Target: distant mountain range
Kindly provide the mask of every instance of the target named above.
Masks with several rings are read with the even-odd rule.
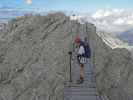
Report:
[[[7,21],[18,16],[24,15],[26,12],[25,11],[21,11],[17,9],[5,7],[1,7],[0,10],[0,21]]]
[[[126,42],[131,46],[133,46],[133,30],[127,30],[129,31],[122,32],[122,33],[118,35],[118,38],[125,42]]]
[[[43,10],[39,9],[31,8],[28,9],[20,8],[6,7],[0,7],[0,22],[7,21],[11,19],[15,18],[19,16],[22,16],[29,13],[36,14],[36,13],[40,13],[40,12],[44,14]]]

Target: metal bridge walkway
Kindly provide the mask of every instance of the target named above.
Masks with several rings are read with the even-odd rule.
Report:
[[[64,100],[101,100],[99,96],[98,97],[98,93],[96,87],[96,83],[93,71],[93,68],[90,63],[87,63],[84,68],[85,72],[85,77],[84,81],[85,80],[83,84],[77,84],[76,81],[79,77],[79,67],[80,69],[79,65],[78,65],[76,60],[74,60],[70,63],[72,63],[72,78],[73,82],[69,83],[71,82],[66,83],[64,87]]]

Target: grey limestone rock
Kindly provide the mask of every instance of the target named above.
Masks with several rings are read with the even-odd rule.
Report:
[[[81,37],[83,34],[89,37],[90,44],[92,53],[92,57],[91,59],[92,65],[95,69],[97,85],[100,94],[105,95],[111,100],[132,100],[133,92],[132,86],[133,82],[133,62],[130,56],[130,53],[125,49],[112,49],[105,44],[102,40],[96,33],[96,28],[93,24],[89,23],[81,24],[76,21],[72,21],[66,16],[62,13],[55,13],[53,14],[49,14],[46,16],[42,16],[38,15],[34,16],[25,16],[21,17],[9,22],[8,27],[8,33],[4,34],[0,40],[0,100],[63,100],[63,92],[64,84],[69,78],[69,58],[68,51],[72,49],[72,43],[74,38],[78,33]]]

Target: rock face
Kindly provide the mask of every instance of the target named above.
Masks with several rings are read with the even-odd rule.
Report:
[[[40,15],[32,16],[27,16],[19,18],[10,22],[8,26],[8,33],[1,35],[0,40],[0,100],[63,100],[63,92],[64,84],[69,78],[69,58],[68,51],[71,50],[73,38],[78,34],[80,35],[84,34],[89,37],[89,39],[92,51],[92,56],[91,60],[92,64],[95,68],[96,77],[98,89],[101,95],[105,95],[111,100],[132,100],[133,92],[132,88],[133,80],[133,62],[130,56],[130,53],[125,49],[112,49],[105,44],[102,40],[96,33],[96,29],[94,25],[89,23],[81,24],[76,21],[70,21],[69,17],[68,17],[61,13],[57,13],[53,14],[49,14],[46,16],[38,16]]]
[[[0,100],[63,100],[63,89],[65,80],[67,80],[67,76],[69,65],[69,57],[67,53],[69,51],[69,47],[71,44],[72,37],[69,31],[69,27],[70,28],[72,24],[69,20],[69,18],[64,15],[60,13],[56,13],[58,14],[50,14],[46,16],[28,16],[17,19],[9,23],[9,33],[6,34],[2,36],[2,40],[0,42],[1,46],[0,47]],[[70,27],[69,26],[70,23]]]
[[[105,44],[102,39],[97,36],[96,34],[91,34],[94,32],[90,32],[89,34],[90,40],[92,46],[93,54],[92,60],[95,68],[96,77],[97,85],[99,92],[101,95],[105,95],[107,96],[109,100],[133,100],[133,93],[132,89],[133,80],[132,82],[133,74],[132,75],[133,67],[133,61],[131,57],[131,55],[129,51],[123,48],[119,48],[113,49]]]

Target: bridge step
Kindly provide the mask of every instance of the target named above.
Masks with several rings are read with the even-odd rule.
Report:
[[[69,95],[63,99],[66,100],[99,100],[101,99],[97,96],[88,96],[90,95],[87,96],[82,95],[84,96],[81,95],[75,95],[77,96],[73,95],[75,96],[69,96]]]
[[[64,92],[64,95],[83,95],[88,96],[89,95],[98,96],[98,92],[97,94],[96,91],[68,91]]]
[[[67,91],[68,92],[72,91],[70,92],[77,92],[84,91],[82,92],[86,91],[89,92],[87,91],[92,92],[96,92],[96,88],[85,88],[87,87],[82,88],[78,87],[80,88],[74,87],[69,87],[71,88],[67,88],[66,87],[65,92]]]
[[[79,85],[81,84],[68,84],[64,86],[67,88],[80,88],[78,87],[83,88],[96,88],[96,84],[92,82],[88,82],[88,84],[86,81],[86,83]]]
[[[80,74],[79,67],[75,66],[77,65],[76,62],[74,66],[73,64],[72,73],[72,77],[73,83],[66,83],[64,87],[64,100],[102,100],[99,97],[96,87],[96,82],[94,74],[93,69],[90,65],[91,64],[86,65],[84,68],[84,83],[82,84],[76,84],[77,77],[78,79],[79,77],[79,72]],[[74,65],[74,62],[73,63]]]

